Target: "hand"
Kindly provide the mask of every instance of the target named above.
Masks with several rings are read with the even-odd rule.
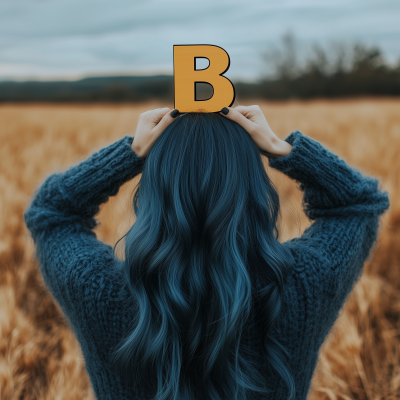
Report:
[[[147,111],[140,115],[135,134],[131,147],[138,157],[145,158],[161,133],[173,122],[179,114],[179,110],[170,111],[170,108],[166,107]]]
[[[274,157],[281,157],[289,155],[293,146],[283,140],[279,139],[273,132],[258,105],[253,105],[251,106],[238,106],[234,108],[229,107],[225,107],[221,113],[221,114],[237,123],[244,128],[251,137],[259,149],[260,149]],[[223,113],[228,110],[227,114]]]

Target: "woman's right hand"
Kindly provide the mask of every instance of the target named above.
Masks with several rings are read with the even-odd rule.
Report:
[[[281,157],[289,155],[293,146],[283,140],[279,139],[271,129],[263,113],[258,105],[252,105],[250,106],[238,106],[234,108],[229,107],[225,107],[221,110],[221,114],[242,126],[249,134],[259,149],[260,149],[274,157]]]

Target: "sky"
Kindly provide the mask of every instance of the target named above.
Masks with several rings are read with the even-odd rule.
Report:
[[[57,79],[76,79],[87,76],[173,74],[173,44],[211,44],[220,46],[228,52],[231,60],[230,68],[225,75],[231,79],[254,80],[265,74],[269,69],[261,55],[278,44],[283,35],[290,31],[296,38],[299,47],[304,53],[315,43],[322,45],[340,42],[347,45],[357,42],[379,46],[388,61],[393,63],[400,59],[400,0],[228,0],[167,0],[0,0],[0,80],[9,79],[25,80],[30,79],[50,80]]]

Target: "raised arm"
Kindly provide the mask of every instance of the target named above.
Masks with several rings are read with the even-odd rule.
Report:
[[[25,222],[30,232],[36,246],[36,256],[40,263],[43,276],[52,293],[68,315],[68,309],[73,307],[73,286],[85,272],[89,270],[90,266],[98,266],[97,275],[102,273],[100,265],[105,265],[113,256],[111,247],[98,240],[93,229],[98,225],[95,217],[101,204],[106,202],[110,196],[116,195],[121,185],[141,172],[144,161],[136,155],[131,148],[133,137],[127,136],[94,153],[86,160],[62,173],[55,173],[49,176],[35,192],[31,203],[24,213]],[[96,262],[103,259],[104,263]]]
[[[360,274],[365,261],[376,239],[379,225],[379,217],[389,206],[388,194],[380,190],[378,180],[364,176],[357,170],[348,166],[344,161],[314,140],[305,136],[298,130],[288,136],[285,141],[293,146],[289,155],[270,160],[269,165],[300,183],[300,189],[304,192],[303,205],[306,215],[314,221],[302,236],[286,243],[298,257],[309,258],[309,270],[299,272],[309,276],[309,284],[317,286],[318,292],[323,291],[331,298],[337,298],[339,306],[344,301]]]
[[[42,236],[46,236],[51,239],[49,232],[55,227],[63,227],[67,224],[77,223],[90,235],[95,237],[95,233],[90,231],[97,225],[94,216],[98,213],[100,205],[107,201],[108,197],[116,194],[123,183],[131,179],[140,172],[143,166],[145,157],[158,137],[168,125],[172,123],[179,113],[175,110],[169,114],[169,107],[160,109],[150,110],[140,115],[135,137],[127,136],[93,154],[89,159],[71,168],[63,173],[56,173],[49,176],[37,191],[31,204],[24,214],[26,224],[35,242],[39,242]]]

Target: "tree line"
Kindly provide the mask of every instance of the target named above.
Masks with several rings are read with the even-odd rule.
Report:
[[[350,46],[338,43],[323,47],[317,44],[313,46],[311,51],[301,60],[298,53],[298,46],[295,38],[292,34],[288,33],[283,36],[280,47],[269,49],[263,56],[270,69],[271,73],[253,85],[237,83],[235,86],[242,97],[256,97],[281,100],[293,98],[307,99],[323,97],[330,98],[365,96],[400,96],[400,57],[396,65],[389,65],[386,61],[381,50],[375,46],[367,46],[361,43],[356,43]]]
[[[337,44],[326,46],[314,45],[311,52],[300,58],[295,37],[289,33],[284,35],[279,46],[268,50],[262,55],[268,72],[255,83],[233,82],[238,99],[252,98],[274,100],[326,98],[343,98],[365,96],[400,96],[400,58],[397,64],[391,65],[385,61],[382,51],[377,46],[368,46],[358,43],[348,46]],[[98,77],[87,78],[76,81],[28,81],[22,82],[8,81],[0,82],[0,102],[139,102],[156,99],[172,102],[174,96],[173,83],[173,76],[167,75],[152,76]],[[209,97],[209,86],[199,86],[199,99]]]

